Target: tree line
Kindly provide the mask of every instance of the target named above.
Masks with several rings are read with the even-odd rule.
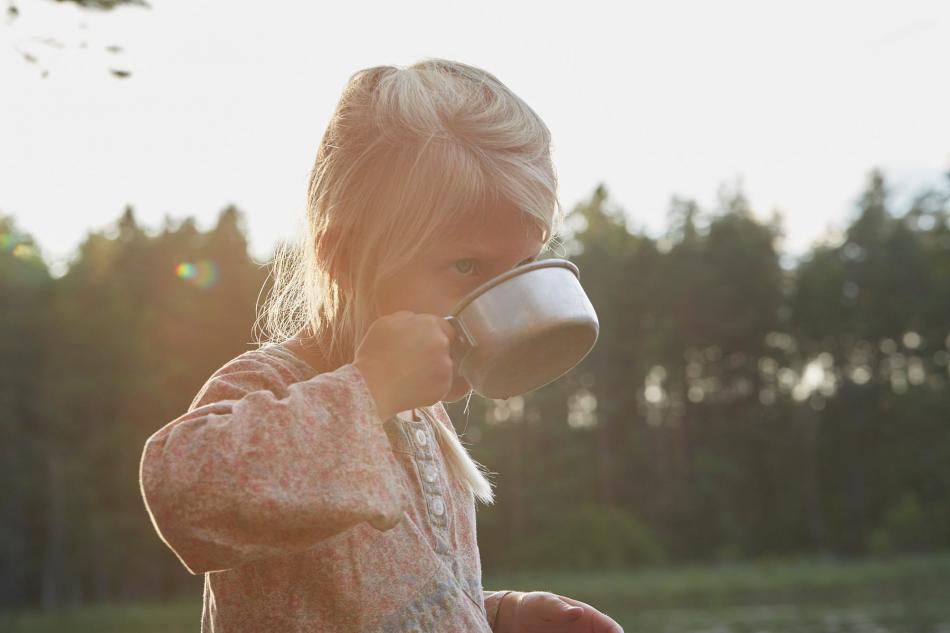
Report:
[[[874,170],[846,230],[794,261],[780,252],[781,219],[759,220],[740,191],[724,192],[717,208],[704,210],[692,200],[672,199],[665,232],[656,238],[631,228],[602,185],[570,213],[564,243],[549,254],[574,260],[602,324],[598,345],[573,372],[543,389],[502,402],[474,398],[449,406],[458,431],[476,459],[497,474],[497,504],[477,510],[483,568],[601,568],[803,555],[845,557],[935,551],[950,546],[950,185],[921,191],[907,211],[892,210],[884,175]],[[79,603],[199,595],[201,578],[191,577],[156,536],[138,489],[138,463],[146,438],[183,412],[208,376],[229,359],[252,347],[255,305],[268,284],[268,266],[249,257],[240,210],[228,206],[210,231],[199,231],[190,217],[147,232],[128,207],[111,229],[88,234],[63,277],[52,276],[38,246],[9,216],[0,216],[0,416],[1,450],[0,605],[54,607]]]

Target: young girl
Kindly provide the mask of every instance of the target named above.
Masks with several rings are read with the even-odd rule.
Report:
[[[266,337],[259,348],[233,358],[210,377],[185,413],[147,439],[141,462],[141,490],[154,527],[191,574],[205,573],[202,632],[385,631],[492,632],[621,632],[615,621],[582,602],[547,592],[483,591],[473,502],[493,503],[492,487],[460,441],[442,403],[464,398],[471,388],[454,369],[449,351],[455,332],[445,319],[459,299],[485,280],[538,256],[551,240],[561,219],[547,128],[534,111],[490,73],[459,63],[431,58],[404,69],[381,65],[352,75],[320,144],[309,187],[307,235],[298,247],[282,249],[275,261],[275,283],[260,318]]]

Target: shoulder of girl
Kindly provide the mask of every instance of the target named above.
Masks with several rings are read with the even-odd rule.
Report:
[[[290,384],[296,381],[293,370],[281,359],[258,350],[249,350],[229,360],[211,374],[195,397],[189,409],[192,409],[206,402],[227,399],[236,399],[246,392],[264,389],[280,393]]]

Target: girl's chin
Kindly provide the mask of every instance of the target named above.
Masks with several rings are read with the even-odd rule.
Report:
[[[455,374],[451,388],[444,398],[444,402],[455,402],[467,396],[472,389],[468,382],[463,378],[457,374]]]

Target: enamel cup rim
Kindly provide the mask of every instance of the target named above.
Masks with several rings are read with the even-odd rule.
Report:
[[[565,259],[551,258],[536,261],[516,267],[489,280],[480,285],[463,297],[452,311],[451,316],[456,317],[472,302],[492,288],[510,279],[527,273],[537,269],[552,267],[568,268],[579,281],[579,270],[575,264]]]
[[[532,391],[561,377],[585,358],[598,339],[599,325],[596,314],[579,280],[577,265],[563,259],[551,258],[525,264],[488,280],[464,296],[446,318],[454,327],[458,335],[453,343],[452,356],[461,374],[477,394],[492,398],[506,398]],[[542,269],[550,269],[540,274],[549,280],[550,285],[527,283],[515,279]],[[496,287],[514,283],[493,292]]]

